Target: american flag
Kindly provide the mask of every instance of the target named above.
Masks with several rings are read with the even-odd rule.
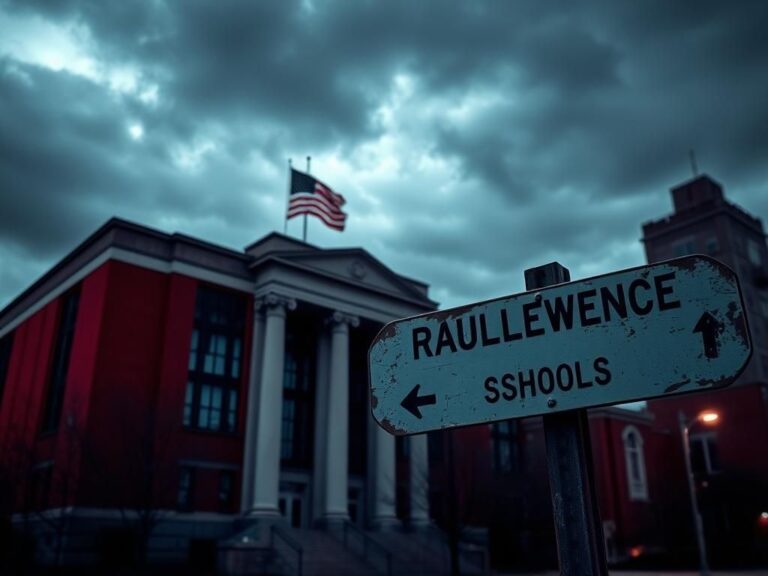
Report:
[[[303,173],[291,168],[291,180],[287,219],[300,215],[307,214],[312,215],[320,219],[329,227],[342,232],[345,225],[346,215],[341,208],[345,203],[344,197],[336,193],[329,187],[310,175]]]

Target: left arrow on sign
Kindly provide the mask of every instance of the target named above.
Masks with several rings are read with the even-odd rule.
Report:
[[[408,394],[401,403],[401,406],[407,410],[417,418],[421,420],[422,416],[419,407],[436,404],[436,394],[431,394],[420,396],[418,394],[420,387],[418,383]]]

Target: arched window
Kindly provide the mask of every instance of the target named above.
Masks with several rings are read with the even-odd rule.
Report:
[[[626,426],[622,432],[622,436],[624,447],[629,493],[630,500],[648,500],[647,479],[643,451],[643,439],[638,429],[633,426]]]

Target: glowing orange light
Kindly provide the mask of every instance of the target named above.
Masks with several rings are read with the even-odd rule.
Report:
[[[644,546],[635,546],[631,548],[630,547],[629,553],[630,557],[635,558],[637,558],[641,556],[644,550]]]
[[[705,411],[700,414],[698,418],[700,421],[706,424],[713,424],[719,420],[719,413],[712,411]]]

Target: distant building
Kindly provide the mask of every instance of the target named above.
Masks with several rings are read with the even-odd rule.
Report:
[[[430,524],[427,437],[418,435],[399,444],[372,421],[367,399],[367,347],[386,321],[436,309],[424,283],[398,275],[362,249],[321,249],[274,232],[239,252],[178,234],[170,235],[114,218],[84,241],[0,312],[0,477],[3,511],[17,530],[36,537],[37,558],[46,562],[76,563],[132,554],[133,544],[152,559],[172,561],[192,557],[215,558],[216,546],[251,526],[282,525],[286,530],[354,525],[363,530]],[[312,532],[311,546],[342,547]]]
[[[768,251],[762,222],[725,198],[722,186],[707,175],[702,175],[671,189],[674,212],[666,217],[643,225],[643,241],[649,263],[695,253],[707,254],[729,265],[739,276],[752,337],[753,355],[745,371],[732,386],[720,391],[710,391],[650,401],[647,410],[654,415],[656,428],[674,435],[674,466],[667,475],[668,490],[680,513],[671,516],[670,521],[678,525],[670,532],[677,535],[673,543],[678,549],[693,544],[691,515],[683,466],[679,420],[681,413],[688,423],[704,409],[714,409],[722,415],[717,426],[707,427],[697,423],[691,427],[692,460],[711,561],[731,564],[768,558],[768,506]]]
[[[674,214],[643,225],[643,239],[649,264],[693,253],[708,254],[734,268],[740,279],[753,340],[754,355],[738,382],[720,392],[701,392],[648,402],[646,410],[635,411],[617,407],[590,409],[589,417],[595,481],[609,563],[656,562],[664,566],[694,566],[696,554],[678,414],[683,413],[687,423],[704,409],[715,409],[722,415],[719,425],[708,429],[698,424],[691,427],[692,457],[711,560],[717,565],[755,564],[768,558],[768,494],[768,255],[762,222],[725,199],[721,185],[703,175],[672,189]],[[538,417],[471,428],[473,451],[465,449],[464,464],[459,469],[492,469],[492,474],[477,491],[486,496],[485,516],[475,513],[475,522],[488,525],[492,560],[506,568],[554,566],[556,555],[542,422]],[[489,462],[483,466],[475,464],[480,457]]]
[[[706,254],[723,262],[733,269],[739,277],[746,307],[752,336],[754,353],[748,368],[739,380],[740,384],[768,382],[768,249],[766,245],[766,235],[761,221],[725,198],[722,186],[707,175],[702,175],[671,189],[674,212],[667,217],[643,224],[643,241],[648,262],[652,263],[690,254]]]
[[[671,434],[655,429],[653,416],[647,412],[617,407],[603,407],[589,410],[589,424],[593,458],[595,486],[604,533],[607,559],[610,564],[624,563],[639,555],[660,555],[668,552],[666,522],[669,508],[666,481],[667,467],[660,464],[667,462],[672,440]],[[488,494],[489,505],[484,521],[489,527],[489,542],[492,561],[500,567],[537,569],[557,567],[557,555],[542,417],[534,417],[513,421],[496,423],[486,428],[486,441],[490,446],[488,457],[493,472],[489,481],[479,492]]]

